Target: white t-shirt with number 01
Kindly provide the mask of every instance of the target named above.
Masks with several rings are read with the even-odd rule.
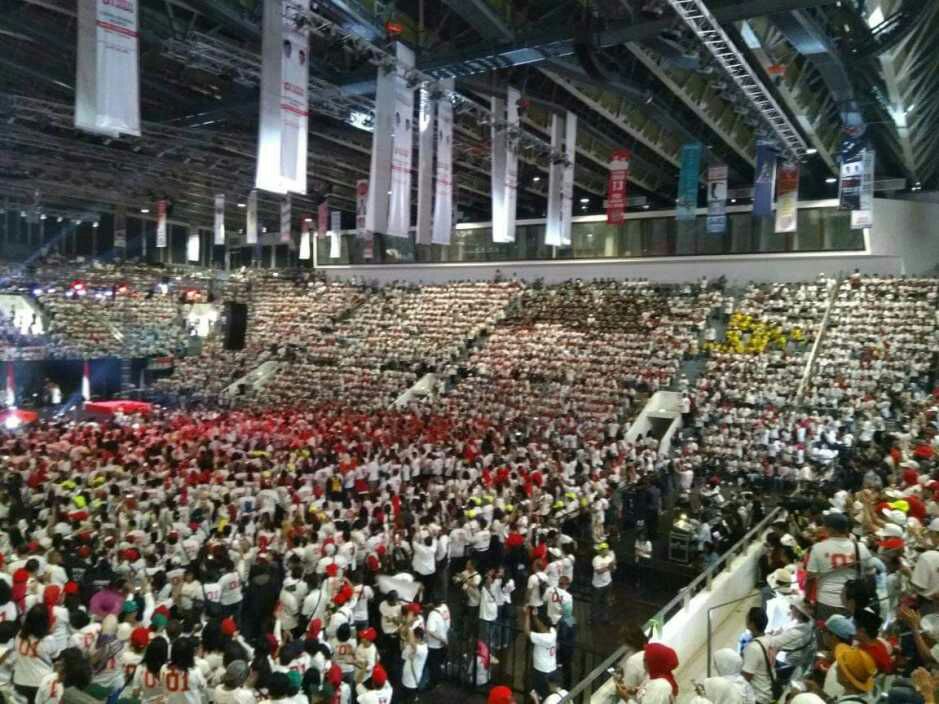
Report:
[[[557,669],[556,658],[557,634],[556,630],[552,627],[546,632],[542,633],[530,632],[530,640],[533,645],[533,666],[536,671],[544,673],[553,673]]]

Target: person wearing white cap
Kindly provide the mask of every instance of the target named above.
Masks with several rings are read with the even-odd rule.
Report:
[[[778,633],[790,625],[791,621],[790,610],[791,597],[799,595],[795,572],[793,566],[788,566],[776,570],[767,577],[767,584],[773,591],[773,597],[767,601],[766,610],[768,621],[766,632],[772,634]]]

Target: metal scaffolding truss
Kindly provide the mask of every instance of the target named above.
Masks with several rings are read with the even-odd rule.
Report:
[[[742,93],[746,96],[763,119],[783,152],[798,160],[804,155],[806,144],[798,129],[791,121],[743,55],[708,9],[703,0],[666,0],[679,16],[695,34]]]

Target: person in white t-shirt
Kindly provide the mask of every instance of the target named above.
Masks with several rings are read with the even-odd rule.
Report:
[[[53,674],[52,660],[55,649],[55,644],[49,634],[49,622],[48,611],[44,605],[36,604],[26,613],[23,625],[15,640],[16,658],[13,673],[13,685],[17,694],[29,704],[34,704],[40,685],[46,676]]]
[[[573,604],[573,597],[568,590],[569,584],[569,579],[565,576],[560,577],[558,586],[549,587],[546,594],[546,608],[548,620],[551,625],[556,626],[561,619],[565,604]]]
[[[533,669],[532,688],[542,697],[549,695],[549,683],[555,678],[557,669],[557,632],[555,628],[544,625],[530,609],[526,609],[523,618],[523,630],[528,640],[532,643]]]
[[[608,544],[604,542],[597,546],[597,554],[593,559],[592,595],[591,622],[595,624],[609,623],[610,588],[612,583],[612,573],[616,566],[615,556],[609,548]]]
[[[256,704],[257,700],[253,689],[246,685],[250,672],[248,664],[242,660],[235,660],[227,666],[221,683],[211,691],[209,697],[211,704]]]
[[[842,595],[845,584],[849,581],[869,573],[872,565],[870,552],[862,542],[856,542],[850,535],[850,520],[844,513],[832,512],[824,516],[824,524],[830,537],[813,545],[808,558],[807,569],[809,579],[814,581],[817,607],[815,615],[817,619],[825,619],[837,613],[847,615],[847,611],[843,602]]]
[[[168,659],[169,651],[169,644],[167,639],[163,637],[156,637],[151,639],[144,654],[143,662],[136,668],[130,690],[133,696],[145,704],[162,701],[166,694],[160,677],[162,669]]]
[[[451,620],[451,615],[445,600],[440,599],[430,605],[426,621],[427,626],[425,635],[428,647],[429,684],[432,688],[444,677],[442,669],[447,657],[447,650]]]
[[[407,702],[417,701],[419,691],[421,686],[428,657],[428,648],[424,640],[424,632],[422,628],[415,628],[406,627],[401,629],[401,634],[403,643],[402,652],[402,667],[401,682],[403,690],[402,701]]]
[[[202,704],[207,682],[195,662],[195,642],[192,638],[180,637],[175,640],[172,646],[169,663],[162,668],[160,678],[162,684],[166,692],[166,704]]]
[[[393,689],[388,682],[388,678],[384,668],[381,664],[377,664],[373,670],[371,679],[364,683],[359,684],[356,691],[358,704],[391,704]]]
[[[753,638],[742,651],[743,661],[742,675],[750,684],[754,693],[756,704],[769,704],[774,701],[772,694],[772,675],[770,668],[775,663],[776,653],[771,637],[764,635],[767,619],[765,611],[759,607],[752,607],[747,615],[746,624]]]
[[[494,648],[498,631],[499,601],[498,594],[500,587],[495,580],[495,570],[491,569],[486,572],[480,591],[479,626],[479,637],[490,649]]]

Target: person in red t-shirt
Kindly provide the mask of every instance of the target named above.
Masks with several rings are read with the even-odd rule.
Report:
[[[883,620],[870,610],[865,609],[855,612],[854,619],[856,630],[856,640],[859,648],[871,656],[877,667],[878,673],[889,674],[894,671],[895,663],[885,642],[877,637]]]

